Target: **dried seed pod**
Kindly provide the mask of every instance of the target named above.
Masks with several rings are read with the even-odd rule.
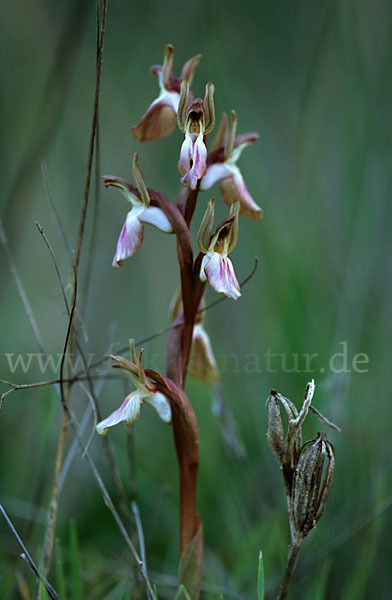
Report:
[[[285,448],[284,431],[280,412],[280,408],[278,398],[278,394],[275,389],[271,389],[270,395],[267,401],[268,411],[268,431],[267,436],[271,449],[279,463],[281,464],[283,455]]]
[[[300,456],[294,473],[291,499],[294,527],[297,535],[305,537],[316,524],[324,511],[332,483],[335,463],[334,449],[331,443],[327,440],[326,433],[322,432],[318,434],[317,438],[306,444]]]
[[[301,428],[308,411],[313,396],[314,388],[314,379],[306,386],[305,397],[300,413],[292,402],[274,390],[271,390],[271,394],[267,402],[269,411],[268,439],[272,450],[281,466],[283,476],[287,492],[289,496],[291,495],[294,472],[299,458],[302,445],[302,433]],[[288,416],[288,423],[286,435],[285,435],[280,413],[280,403]]]

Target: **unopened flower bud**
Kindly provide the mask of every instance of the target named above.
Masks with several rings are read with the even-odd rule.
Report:
[[[303,450],[299,458],[294,474],[292,490],[292,507],[295,531],[298,536],[305,537],[316,524],[324,511],[331,487],[333,478],[335,462],[333,445],[327,440],[326,433],[318,433],[317,439],[308,443]]]

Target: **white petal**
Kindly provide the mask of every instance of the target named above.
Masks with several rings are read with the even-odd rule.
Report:
[[[170,404],[166,397],[160,392],[156,392],[155,394],[147,396],[144,399],[145,402],[149,404],[155,409],[159,416],[164,422],[169,423],[171,422],[171,409]]]
[[[123,260],[131,257],[140,247],[142,243],[144,234],[143,229],[143,225],[139,220],[140,210],[144,211],[146,209],[134,208],[128,213],[118,240],[115,255],[113,261],[113,267],[121,266]]]
[[[225,163],[215,163],[207,168],[207,171],[201,181],[200,188],[202,190],[206,190],[210,189],[213,185],[219,181],[228,177],[232,176],[232,171],[230,166]]]
[[[121,406],[108,417],[96,425],[96,429],[99,435],[106,435],[108,429],[113,426],[125,421],[127,425],[131,425],[139,418],[141,402],[139,392],[135,391],[125,398],[125,399]]]
[[[167,233],[173,233],[172,227],[169,221],[164,213],[159,207],[150,206],[144,209],[139,215],[139,220],[144,223],[152,225],[161,231]]]
[[[153,105],[159,102],[171,107],[177,114],[180,97],[180,93],[173,91],[168,91],[164,89],[163,90],[160,95],[152,104]]]
[[[200,272],[200,280],[203,284],[204,283],[207,281],[207,277],[205,271],[205,266],[207,262],[208,264],[209,259],[207,255],[205,255],[202,260],[202,262]]]

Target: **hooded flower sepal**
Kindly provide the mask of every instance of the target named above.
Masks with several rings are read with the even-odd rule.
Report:
[[[154,140],[170,135],[175,128],[177,111],[180,98],[180,84],[182,79],[192,80],[195,69],[200,59],[201,55],[197,55],[186,62],[182,70],[181,78],[175,77],[172,71],[174,48],[170,44],[165,47],[163,66],[156,65],[151,68],[151,72],[158,75],[160,94],[151,104],[138,124],[131,128],[132,135],[141,142]]]
[[[148,224],[152,225],[164,233],[173,233],[172,226],[164,213],[158,206],[151,206],[150,197],[141,172],[137,162],[138,157],[135,153],[133,163],[133,177],[136,184],[136,189],[125,180],[121,178],[113,176],[103,176],[102,179],[107,188],[115,188],[121,191],[132,208],[128,213],[119,237],[113,262],[114,267],[122,266],[124,260],[134,255],[141,246],[144,238],[144,224]]]
[[[96,429],[99,435],[106,435],[109,428],[124,421],[127,426],[131,426],[139,417],[142,403],[145,402],[154,408],[160,418],[166,423],[171,423],[171,409],[169,401],[161,392],[157,391],[154,385],[146,375],[142,366],[141,359],[143,350],[137,357],[133,340],[131,340],[131,362],[119,356],[111,356],[111,359],[116,362],[111,366],[127,371],[137,389],[127,396],[119,408],[108,417],[96,425]]]
[[[255,133],[249,133],[240,135],[236,137],[237,119],[235,112],[231,111],[231,128],[229,128],[228,122],[226,114],[223,114],[220,126],[213,142],[210,155],[213,160],[208,166],[205,174],[201,181],[200,186],[200,190],[209,190],[215,183],[219,183],[220,192],[226,204],[230,206],[237,200],[240,202],[240,215],[249,217],[255,220],[261,219],[263,211],[255,202],[251,196],[247,188],[241,173],[236,164],[244,148],[257,140],[259,136]]]
[[[178,169],[183,176],[180,181],[182,185],[188,187],[193,190],[197,188],[198,181],[205,175],[207,167],[207,149],[205,145],[204,136],[209,133],[213,129],[215,122],[215,116],[213,96],[214,94],[214,85],[210,83],[206,85],[204,101],[198,98],[189,103],[190,93],[190,87],[189,82],[184,80],[181,85],[181,95],[178,108],[177,121],[180,130],[185,134],[185,138],[181,147],[180,156],[178,163]]]
[[[214,290],[219,293],[223,293],[232,299],[236,300],[241,296],[240,289],[231,260],[228,258],[228,254],[233,250],[236,244],[238,235],[238,215],[240,206],[238,201],[231,206],[229,216],[220,223],[213,236],[211,235],[214,219],[214,201],[212,198],[209,202],[198,233],[197,242],[198,247],[205,255],[202,260],[200,275],[200,280],[203,282],[207,281]]]

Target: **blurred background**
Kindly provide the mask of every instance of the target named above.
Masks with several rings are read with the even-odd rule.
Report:
[[[129,134],[159,90],[149,66],[162,63],[164,45],[175,45],[174,71],[178,76],[185,61],[199,52],[203,54],[192,88],[201,96],[206,82],[214,81],[217,114],[236,109],[239,133],[258,131],[261,139],[242,154],[239,164],[251,195],[264,210],[262,222],[241,219],[238,245],[232,256],[239,281],[245,279],[259,256],[259,267],[237,302],[227,300],[207,313],[206,324],[221,372],[220,386],[208,387],[189,379],[186,390],[193,403],[200,428],[199,510],[204,521],[205,549],[204,598],[255,599],[259,550],[264,551],[267,597],[272,599],[285,565],[289,536],[284,489],[279,469],[266,441],[267,417],[265,402],[272,386],[300,406],[308,379],[316,379],[315,406],[340,425],[342,433],[327,432],[336,449],[335,479],[325,514],[303,546],[290,598],[333,599],[390,598],[391,522],[390,350],[391,330],[391,127],[392,7],[389,1],[279,1],[109,2],[100,98],[99,143],[80,270],[78,319],[81,345],[91,361],[169,325],[168,306],[179,281],[174,239],[147,228],[141,251],[119,270],[110,266],[127,208],[119,193],[105,190],[96,177],[104,173],[130,178],[132,154],[136,151],[147,183],[175,200],[178,189],[177,159],[183,135],[177,130],[168,138],[141,145]],[[2,243],[0,250],[0,378],[22,384],[54,378],[41,369],[37,353],[41,353],[11,271],[21,280],[46,352],[54,356],[57,369],[65,338],[67,317],[51,256],[34,222],[38,220],[50,242],[68,293],[70,289],[70,248],[75,249],[85,184],[94,95],[96,50],[96,5],[90,0],[62,2],[23,1],[0,4],[2,73],[1,197]],[[55,559],[49,578],[55,588],[66,580],[67,598],[110,599],[137,597],[133,586],[134,562],[83,457],[77,450],[61,483]],[[61,412],[58,390],[52,386],[16,391],[5,397],[0,414],[1,500],[36,563],[40,560],[52,485]],[[178,483],[171,432],[147,406],[131,432],[121,425],[108,435],[128,495],[137,499],[145,536],[148,568],[162,598],[173,598],[178,556]],[[5,599],[34,597],[35,577],[19,557],[21,551],[4,520],[0,521],[0,596]],[[122,379],[95,381],[100,409],[105,416],[115,409],[129,389]],[[84,420],[86,441],[94,428],[86,384],[73,387],[72,408]],[[144,365],[164,370],[167,334],[145,344]],[[89,449],[112,496],[116,493],[100,442],[94,434]],[[200,194],[192,231],[194,237],[210,192]],[[307,440],[325,427],[310,414],[305,427]],[[213,190],[219,219],[227,213],[217,188]],[[67,456],[75,435],[68,429]],[[207,303],[218,297],[208,288]],[[309,366],[304,355],[314,355]]]

